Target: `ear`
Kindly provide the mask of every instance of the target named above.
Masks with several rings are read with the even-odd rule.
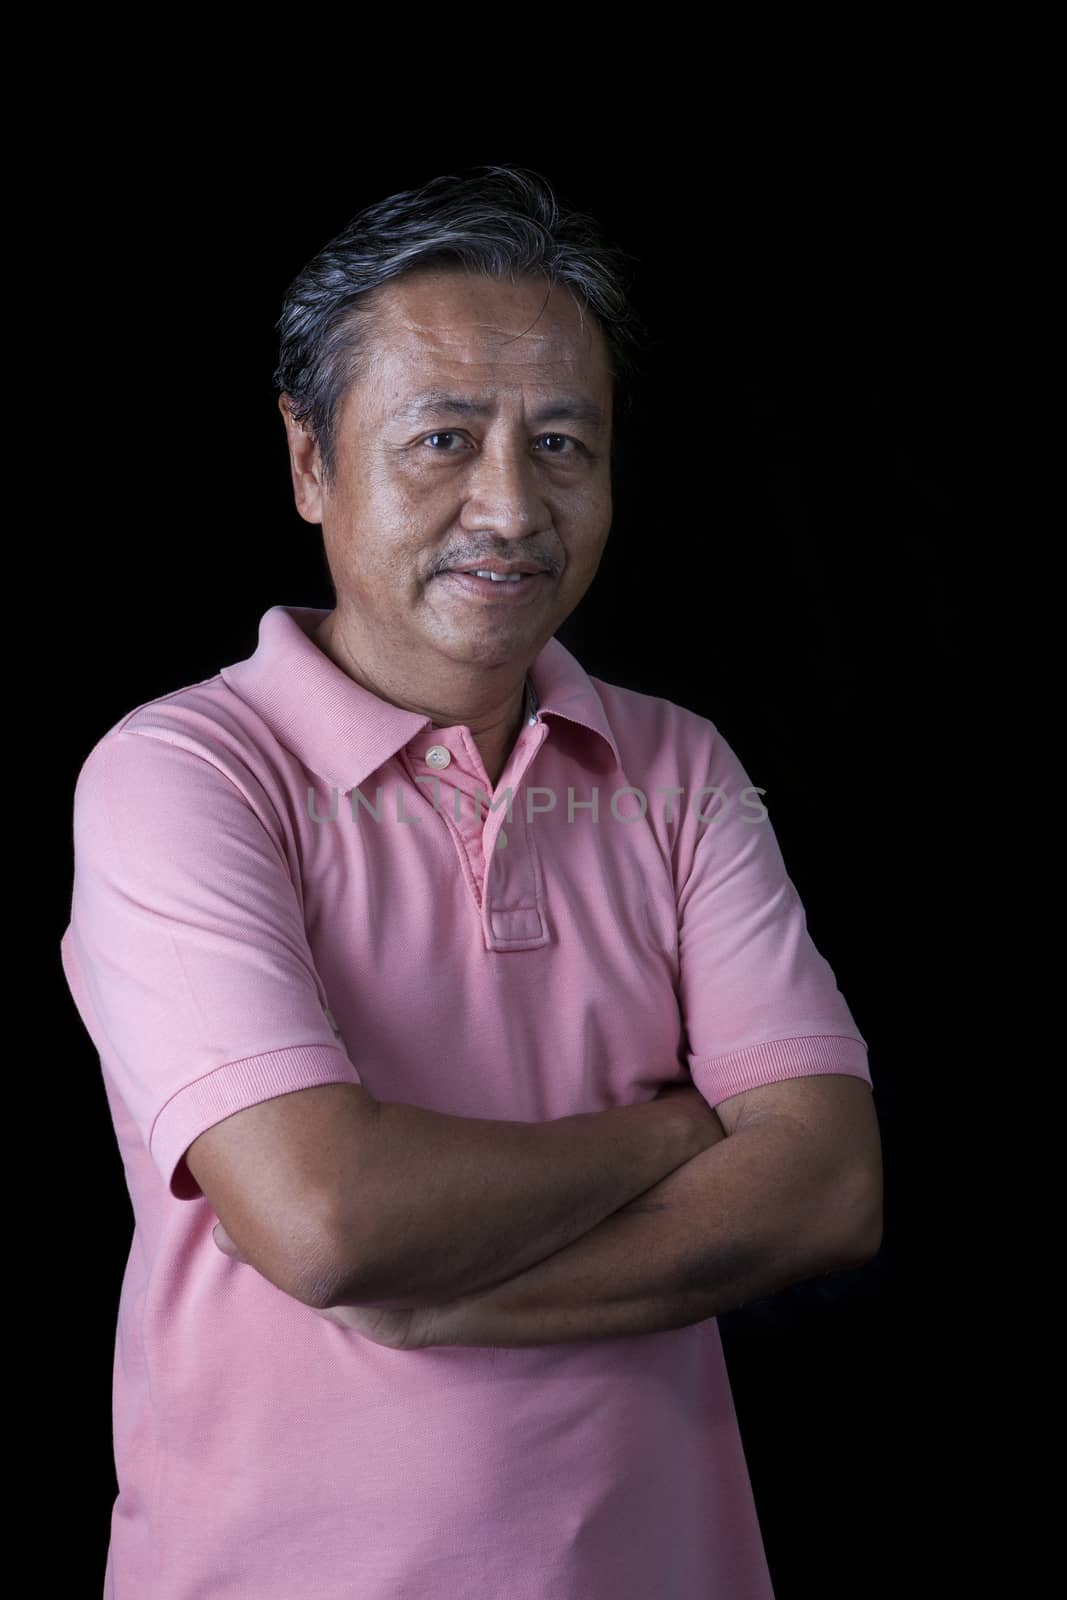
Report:
[[[317,442],[291,414],[289,396],[283,393],[278,398],[278,405],[285,423],[295,504],[299,514],[306,522],[322,524],[324,495],[320,455]]]

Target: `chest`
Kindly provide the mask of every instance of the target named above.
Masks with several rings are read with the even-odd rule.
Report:
[[[414,787],[397,768],[372,807],[341,796],[329,826],[314,826],[300,839],[300,884],[309,943],[349,1057],[372,1094],[458,1115],[542,1120],[644,1099],[685,1060],[677,992],[677,915],[669,858],[654,827],[623,799],[612,804],[613,789],[546,798],[522,788],[490,815]]]

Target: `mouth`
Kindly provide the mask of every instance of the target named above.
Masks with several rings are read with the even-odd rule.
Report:
[[[527,601],[540,591],[549,575],[546,571],[524,572],[507,576],[479,576],[476,571],[460,571],[452,569],[437,575],[457,593],[495,603],[517,603]]]

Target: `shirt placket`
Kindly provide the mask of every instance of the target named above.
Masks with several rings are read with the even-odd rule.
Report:
[[[492,795],[480,753],[468,730],[461,726],[426,730],[403,751],[406,766],[425,804],[452,838],[471,898],[480,916],[485,949],[498,952],[536,948],[550,941],[542,871],[531,824],[526,818],[524,777],[549,730],[529,714]]]

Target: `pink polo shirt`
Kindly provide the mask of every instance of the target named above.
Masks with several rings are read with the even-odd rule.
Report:
[[[245,1107],[312,1085],[358,1081],[377,1097],[464,1117],[542,1121],[646,1100],[686,1068],[711,1105],[755,1085],[827,1071],[870,1079],[865,1043],[825,959],[816,951],[759,793],[712,722],[672,702],[594,679],[556,638],[541,650],[529,674],[538,699],[494,791],[466,726],[440,727],[357,686],[309,638],[325,610],[272,606],[250,658],[132,710],[102,736],[80,770],[74,801],[75,885],[61,953],[69,988],[99,1057],[136,1223],[119,1302],[114,1378],[115,1500],[105,1595],[126,1600],[765,1600],[772,1592],[716,1320],[651,1335],[522,1349],[387,1350],[329,1322],[214,1246],[215,1214],[182,1159],[199,1133]]]

